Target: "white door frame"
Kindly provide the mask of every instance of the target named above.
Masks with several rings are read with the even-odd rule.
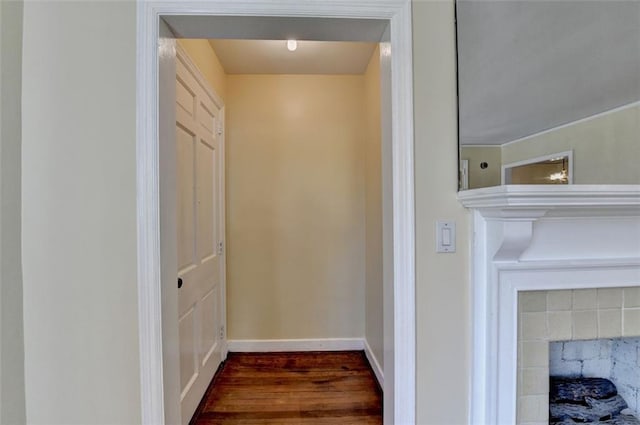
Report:
[[[390,383],[393,387],[393,423],[399,425],[415,424],[416,404],[415,359],[416,355],[415,312],[415,232],[414,207],[413,109],[411,0],[336,0],[330,1],[298,0],[205,0],[197,2],[153,1],[137,0],[137,142],[137,199],[138,309],[140,350],[141,422],[146,425],[164,424],[162,323],[160,225],[158,80],[158,44],[160,17],[169,15],[258,16],[288,16],[305,17],[386,19],[390,24],[392,108],[393,270],[393,378]]]

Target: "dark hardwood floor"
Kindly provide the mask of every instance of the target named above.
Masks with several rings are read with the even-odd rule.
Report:
[[[382,424],[382,394],[375,377],[363,352],[350,351],[342,352],[245,353],[230,353],[227,360],[216,374],[192,420],[190,425],[283,424],[333,424],[352,425]]]

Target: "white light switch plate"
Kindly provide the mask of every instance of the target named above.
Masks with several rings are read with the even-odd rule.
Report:
[[[441,253],[452,253],[456,251],[456,226],[454,221],[442,221],[438,220],[440,221],[436,221],[436,252]]]

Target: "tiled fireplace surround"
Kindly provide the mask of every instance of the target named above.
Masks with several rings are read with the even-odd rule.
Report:
[[[540,425],[548,423],[548,344],[550,340],[589,339],[599,336],[640,335],[640,201],[640,185],[570,185],[566,186],[505,186],[464,191],[457,196],[463,205],[473,210],[472,284],[471,288],[473,315],[471,410],[469,423],[475,425]],[[519,323],[522,339],[519,344]],[[518,303],[521,295],[525,303]]]
[[[548,413],[550,342],[555,341],[576,341],[640,336],[640,287],[587,289],[544,291],[528,291],[519,293],[518,320],[517,425],[548,425]],[[633,393],[633,400],[627,399],[629,406],[636,409],[637,396]],[[634,365],[640,368],[638,354],[634,352]],[[580,367],[578,360],[569,359],[566,363],[576,363]],[[579,353],[557,353],[561,357]],[[580,374],[582,370],[570,370],[571,374]],[[580,359],[584,361],[596,363],[596,359]],[[602,375],[592,377],[610,377]]]

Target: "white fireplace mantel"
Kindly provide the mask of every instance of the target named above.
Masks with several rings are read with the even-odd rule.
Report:
[[[507,185],[459,192],[458,198],[464,206],[473,210],[473,224],[471,292],[473,312],[473,349],[470,423],[474,425],[516,424],[517,312],[519,291],[640,286],[640,185]]]
[[[463,191],[458,193],[458,198],[465,207],[472,208],[491,215],[496,212],[512,213],[518,211],[536,210],[551,211],[560,211],[567,215],[571,215],[581,210],[601,210],[613,212],[628,211],[636,214],[640,205],[640,185],[504,185]]]

